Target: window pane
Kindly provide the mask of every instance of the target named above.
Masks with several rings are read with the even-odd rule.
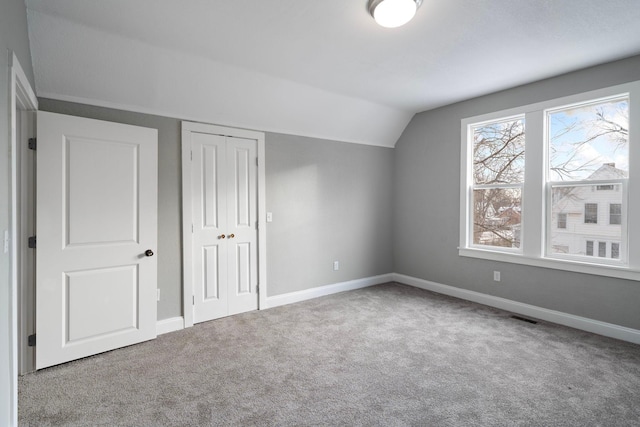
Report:
[[[593,192],[593,185],[584,184],[571,186],[561,185],[552,186],[551,194],[551,218],[560,218],[560,213],[566,215],[565,228],[550,226],[550,246],[552,254],[589,255],[594,255],[595,247],[593,242],[622,241],[622,227],[618,225],[610,225],[608,221],[597,221],[597,203],[587,202],[595,197],[603,202],[600,206],[608,206],[612,209],[622,211],[622,192],[618,191],[608,192]],[[569,251],[564,250],[565,246]]]
[[[619,243],[612,243],[611,246],[611,258],[615,259],[619,259]]]
[[[626,178],[628,174],[629,99],[625,97],[617,100],[581,105],[554,111],[548,113],[549,138],[549,179],[552,181]]]
[[[525,137],[525,128],[524,119],[495,122],[473,127],[473,162],[474,184],[522,183],[524,179]]]
[[[599,242],[598,249],[598,256],[601,257],[606,257],[606,242]]]
[[[610,214],[609,223],[612,225],[619,225],[621,224],[622,212],[622,205],[618,203],[611,203],[610,206]]]
[[[473,221],[473,244],[515,248],[520,248],[521,202],[521,189],[484,189],[474,190]]]
[[[567,214],[565,213],[558,213],[557,220],[557,228],[562,229],[566,229],[567,219]]]
[[[586,223],[593,224],[597,224],[598,205],[595,203],[585,203],[584,213],[585,212],[584,218],[584,222]]]

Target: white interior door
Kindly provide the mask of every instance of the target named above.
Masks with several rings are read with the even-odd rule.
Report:
[[[257,177],[256,173],[257,141],[252,139],[236,138],[202,132],[191,132],[193,238],[193,319],[195,323],[258,309],[257,210]]]
[[[155,338],[156,311],[157,263],[154,254],[157,244],[157,130],[56,114],[38,112],[37,182],[36,342],[36,365],[38,369]]]

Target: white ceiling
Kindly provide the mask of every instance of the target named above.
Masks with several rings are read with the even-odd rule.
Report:
[[[31,44],[38,96],[69,100],[233,126],[392,147],[414,113],[548,77],[640,53],[640,0],[424,0],[414,20],[402,28],[388,29],[377,26],[367,12],[365,0],[26,0]]]

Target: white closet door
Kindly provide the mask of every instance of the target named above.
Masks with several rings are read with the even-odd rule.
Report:
[[[36,334],[36,365],[38,369],[155,338],[156,321],[157,257],[153,256],[157,246],[157,130],[56,114],[38,112],[37,191]]]
[[[192,234],[193,274],[193,323],[201,322],[257,309],[258,305],[257,285],[258,281],[257,236],[257,141],[252,139],[235,138],[199,132],[191,132],[192,174],[192,204],[193,230]]]

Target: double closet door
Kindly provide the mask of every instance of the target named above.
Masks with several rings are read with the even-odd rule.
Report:
[[[192,172],[192,244],[193,318],[194,323],[205,321],[258,309],[258,244],[257,173],[257,140],[194,131],[190,132]]]

